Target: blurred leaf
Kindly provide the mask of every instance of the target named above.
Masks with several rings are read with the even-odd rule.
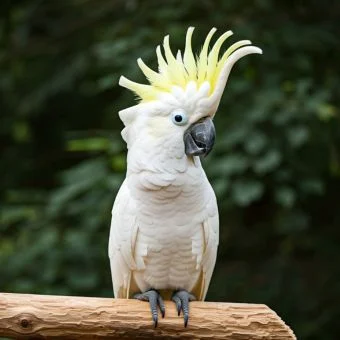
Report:
[[[71,168],[71,169],[64,172],[61,177],[62,182],[67,185],[73,185],[78,183],[80,184],[87,183],[90,185],[97,181],[102,179],[107,172],[107,169],[104,160],[100,158],[96,159],[91,159],[78,164],[78,165]]]
[[[245,142],[245,148],[248,153],[253,154],[257,154],[265,147],[267,143],[267,139],[265,135],[261,133],[257,132],[250,135]]]
[[[18,121],[13,127],[13,138],[18,142],[25,142],[29,141],[31,137],[30,128],[28,124],[24,121]]]
[[[285,207],[289,208],[293,206],[296,200],[296,195],[293,189],[288,187],[281,187],[283,188],[278,188],[275,193],[275,197],[276,201],[284,207]]]
[[[68,141],[67,146],[67,150],[70,151],[105,151],[109,149],[110,143],[108,139],[104,138],[96,137],[91,137],[93,138],[81,139],[80,139]]]
[[[111,165],[113,170],[118,171],[125,171],[126,169],[126,156],[124,155],[117,155],[111,159]]]
[[[318,115],[320,119],[324,121],[328,121],[336,115],[336,108],[332,105],[327,104],[323,104],[318,107]]]
[[[230,185],[229,181],[225,178],[219,178],[214,181],[213,182],[213,186],[215,193],[217,197],[223,197],[223,196],[226,192]]]
[[[239,181],[235,181],[232,185],[232,193],[233,197],[237,204],[241,206],[246,206],[258,199],[262,196],[264,190],[263,186],[260,182],[249,180],[237,180]]]
[[[272,149],[268,150],[265,154],[255,161],[254,162],[253,167],[255,172],[259,174],[264,174],[274,169],[280,164],[281,160],[281,156],[278,150]]]
[[[32,221],[36,220],[38,215],[37,208],[33,207],[17,206],[5,206],[1,208],[0,213],[0,229],[7,225],[13,224],[19,222],[24,219],[28,219]]]
[[[298,147],[305,143],[307,140],[309,136],[308,129],[305,127],[301,126],[297,126],[289,129],[287,135],[288,140],[293,147]]]

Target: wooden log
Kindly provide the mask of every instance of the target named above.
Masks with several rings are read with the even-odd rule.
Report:
[[[191,302],[190,307],[190,316],[188,328],[184,328],[182,316],[177,315],[174,305],[171,301],[166,301],[166,314],[164,319],[160,318],[157,329],[153,327],[148,303],[135,300],[60,296],[51,296],[20,294],[0,293],[0,337],[29,338],[48,338],[52,337],[63,339],[109,339],[132,338],[147,339],[153,338],[188,339],[227,339],[231,340],[268,339],[278,339],[283,340],[296,339],[290,328],[281,320],[279,316],[265,305],[257,304],[224,303],[206,302]]]

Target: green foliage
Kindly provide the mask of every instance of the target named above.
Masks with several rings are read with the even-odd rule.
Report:
[[[175,50],[183,46],[187,26],[197,26],[193,44],[198,48],[209,29],[214,26],[222,30],[233,29],[236,39],[250,39],[265,51],[263,56],[250,56],[241,60],[233,70],[216,118],[217,142],[213,152],[203,162],[218,197],[221,219],[221,240],[217,265],[208,296],[210,300],[266,303],[280,314],[301,339],[336,339],[340,337],[338,302],[340,298],[339,233],[340,217],[338,198],[340,189],[339,62],[339,4],[334,1],[319,2],[267,1],[186,1],[170,0],[160,6],[157,0],[137,1],[74,0],[58,2],[32,0],[0,2],[0,73],[1,204],[0,213],[0,290],[11,292],[112,296],[107,247],[111,208],[118,189],[125,175],[126,151],[119,131],[123,128],[116,112],[133,104],[133,95],[117,86],[120,74],[144,83],[135,61],[140,56],[151,66],[156,66],[155,47],[168,32]]]

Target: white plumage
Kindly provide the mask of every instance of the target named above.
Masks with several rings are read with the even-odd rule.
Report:
[[[143,292],[151,288],[162,290],[173,290],[181,288],[194,293],[200,299],[204,298],[209,284],[215,263],[218,240],[218,214],[215,196],[198,159],[197,164],[187,161],[185,172],[173,174],[158,172],[144,171],[128,175],[117,196],[112,212],[112,219],[109,250],[115,297],[126,298],[139,291]]]
[[[215,264],[219,235],[218,209],[214,192],[207,179],[198,156],[188,156],[185,152],[183,137],[186,130],[202,118],[214,116],[232,66],[239,58],[250,53],[258,53],[262,51],[254,46],[243,47],[233,53],[236,48],[251,42],[244,41],[226,52],[218,62],[219,49],[223,41],[220,38],[207,56],[208,43],[215,30],[211,31],[201,53],[199,61],[195,61],[191,49],[191,37],[193,29],[188,30],[183,62],[180,52],[175,59],[170,50],[168,36],[164,42],[166,60],[162,57],[159,47],[157,52],[160,69],[159,73],[152,71],[139,59],[139,64],[153,86],[137,84],[121,77],[120,84],[134,91],[142,98],[142,102],[119,113],[125,126],[122,135],[128,146],[127,167],[127,176],[119,191],[113,206],[109,246],[109,253],[115,298],[128,298],[139,292],[155,289],[166,292],[182,289],[192,293],[201,301],[205,298]],[[174,123],[171,116],[180,110],[187,120],[186,124],[179,125]],[[223,39],[232,34],[228,32]]]

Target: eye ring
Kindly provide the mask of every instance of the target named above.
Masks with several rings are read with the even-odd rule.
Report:
[[[182,110],[176,110],[172,112],[171,117],[172,122],[176,125],[182,126],[186,124],[188,121],[188,117],[186,113]]]

